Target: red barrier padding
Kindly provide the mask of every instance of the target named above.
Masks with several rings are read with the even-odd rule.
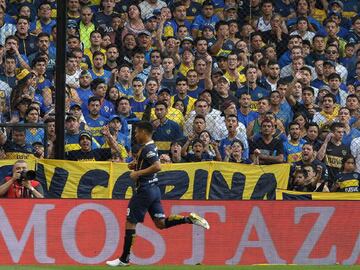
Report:
[[[166,214],[197,212],[208,220],[211,227],[209,231],[190,225],[183,225],[163,231],[156,229],[148,215],[144,224],[138,224],[137,235],[132,257],[132,263],[139,264],[247,264],[359,264],[360,242],[360,202],[339,202],[333,201],[289,202],[213,201],[163,201]],[[106,260],[116,258],[121,252],[123,241],[126,209],[128,201],[118,200],[48,200],[2,199],[0,203],[0,264],[103,264]]]

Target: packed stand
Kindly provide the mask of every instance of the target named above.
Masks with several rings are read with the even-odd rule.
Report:
[[[262,165],[292,163],[289,189],[300,191],[334,191],[359,192],[360,168],[360,6],[357,0],[262,0],[241,1],[231,0],[132,1],[126,0],[68,0],[68,10],[66,60],[66,89],[55,89],[56,23],[56,0],[2,0],[0,8],[0,73],[1,123],[20,124],[11,128],[2,128],[0,133],[1,157],[52,158],[56,141],[55,126],[55,91],[64,91],[66,99],[65,144],[66,160],[111,160],[115,162],[130,162],[138,149],[132,138],[133,125],[141,119],[151,121],[155,129],[153,138],[157,145],[162,163],[217,161]],[[21,123],[46,124],[43,128],[25,127]]]

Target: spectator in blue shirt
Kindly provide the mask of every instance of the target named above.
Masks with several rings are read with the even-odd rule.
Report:
[[[218,16],[214,14],[214,4],[211,0],[207,0],[203,2],[202,7],[202,14],[195,17],[195,19],[192,24],[191,29],[192,27],[192,36],[196,38],[200,35],[203,29],[202,29],[205,24],[212,25],[214,28],[216,24],[220,20]]]
[[[183,138],[183,134],[179,125],[175,122],[171,120],[167,119],[168,107],[165,102],[158,101],[155,105],[155,113],[157,119],[151,122],[154,127],[154,131],[153,138],[157,146],[158,150],[160,154],[167,153],[170,147],[170,143],[175,140],[175,141],[179,140]]]
[[[247,85],[237,90],[236,96],[239,97],[242,93],[246,93],[250,94],[252,101],[257,101],[262,98],[264,97],[268,97],[270,93],[271,92],[257,85],[257,77],[258,71],[256,66],[254,65],[249,64],[249,65],[245,67],[244,72],[246,76],[246,83]]]

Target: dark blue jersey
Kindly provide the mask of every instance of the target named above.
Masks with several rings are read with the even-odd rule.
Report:
[[[159,161],[158,151],[154,141],[150,141],[141,147],[138,153],[136,171],[141,170],[148,168],[154,164],[155,162]],[[154,183],[158,181],[157,175],[156,173],[152,173],[152,174],[143,175],[139,177],[138,182],[138,186],[146,186],[150,184]]]
[[[336,181],[339,185],[339,189],[336,191],[341,192],[359,192],[360,174],[356,172],[348,173],[346,173],[342,172],[338,174],[336,178]]]

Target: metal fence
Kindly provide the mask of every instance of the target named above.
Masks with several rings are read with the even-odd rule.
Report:
[[[224,1],[225,5],[220,1],[156,1],[152,4],[146,1],[109,1],[70,1],[34,2],[32,6],[19,3],[5,5],[0,11],[4,16],[4,23],[1,28],[0,101],[3,123],[21,123],[29,107],[38,107],[39,121],[56,118],[56,151],[47,157],[62,158],[62,149],[68,159],[109,159],[125,161],[131,159],[133,141],[132,136],[133,124],[142,119],[152,121],[155,131],[154,138],[162,154],[162,162],[179,161],[177,145],[184,148],[183,157],[194,154],[192,145],[198,137],[211,159],[224,160],[235,152],[229,146],[234,137],[241,141],[243,158],[251,157],[250,148],[253,139],[260,135],[261,121],[268,118],[276,123],[274,133],[289,136],[289,123],[295,120],[301,122],[302,137],[306,137],[307,129],[297,117],[295,105],[304,103],[304,89],[310,87],[314,93],[310,104],[306,104],[305,121],[314,121],[321,127],[327,122],[337,121],[337,105],[327,119],[321,118],[323,96],[327,93],[335,93],[337,103],[344,107],[348,93],[359,96],[356,66],[359,44],[352,26],[360,5],[341,5],[324,1],[291,1],[286,5],[280,5],[280,1]],[[91,143],[91,149],[98,149],[90,157],[73,153],[69,156],[70,151],[84,151],[87,138]],[[340,95],[329,81],[333,73],[340,75]],[[359,108],[350,108],[352,116],[356,118]],[[231,114],[237,117],[236,123],[231,122]],[[268,104],[260,104],[264,97],[268,99]]]

